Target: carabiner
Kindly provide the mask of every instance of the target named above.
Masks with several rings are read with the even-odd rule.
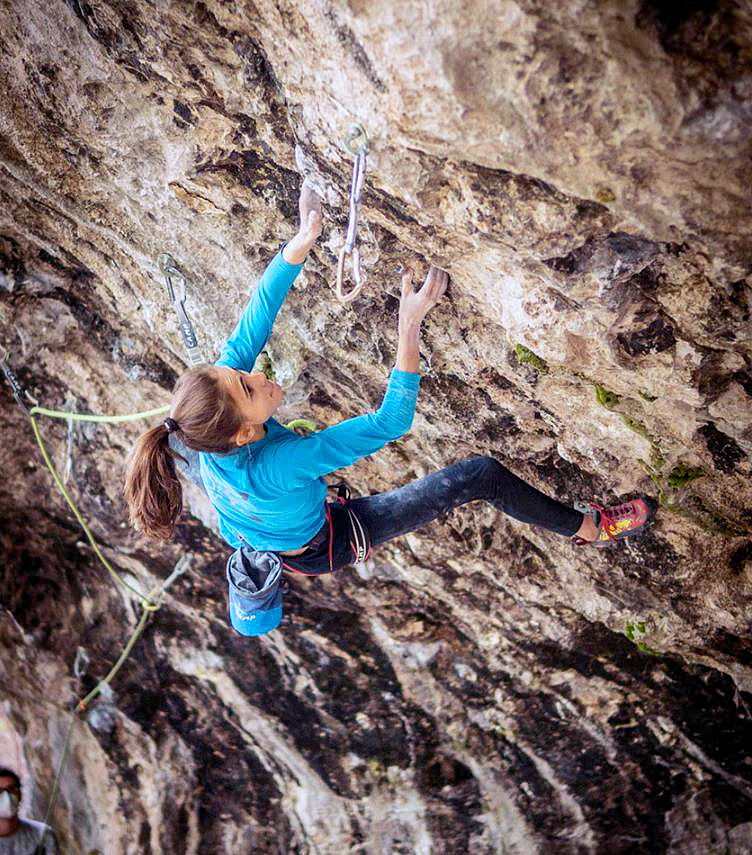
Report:
[[[361,125],[357,124],[352,124],[349,129],[343,141],[345,145],[353,155],[357,155],[362,150],[367,151],[368,145],[368,140],[367,133]],[[354,144],[359,141],[357,145]]]
[[[358,220],[358,205],[365,176],[368,145],[368,140],[365,130],[359,125],[352,125],[344,141],[345,145],[355,156],[353,170],[349,203],[350,207],[348,225],[345,243],[340,252],[337,273],[336,296],[343,304],[351,301],[359,294],[363,286],[361,279],[360,256],[356,245]],[[352,276],[356,286],[348,294],[344,293],[343,285],[346,259],[349,255],[352,261]],[[354,142],[359,141],[356,149]]]
[[[346,245],[340,250],[337,272],[337,277],[335,294],[341,303],[345,304],[356,298],[362,289],[363,285],[361,280],[360,265],[360,257],[357,247],[353,247],[350,251]],[[343,288],[345,265],[348,256],[352,257],[352,276],[355,282],[355,286],[349,293],[345,294]]]

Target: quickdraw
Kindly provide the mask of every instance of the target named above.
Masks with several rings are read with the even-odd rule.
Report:
[[[158,258],[158,264],[165,278],[166,286],[169,299],[172,304],[178,318],[181,334],[188,353],[191,366],[195,366],[201,364],[205,361],[198,345],[198,341],[191,321],[185,308],[186,290],[186,280],[170,253],[163,253]]]
[[[0,345],[0,369],[5,377],[7,382],[16,401],[25,414],[29,416],[29,411],[24,399],[24,390],[12,369],[7,361],[9,354],[8,350],[4,347]]]
[[[345,144],[355,157],[350,195],[350,209],[348,226],[345,243],[340,252],[337,272],[336,293],[337,298],[344,304],[354,299],[362,291],[363,283],[361,278],[359,250],[356,245],[358,218],[358,205],[365,175],[368,146],[368,139],[365,130],[359,125],[353,125],[345,139]],[[346,261],[349,256],[351,260],[352,277],[356,285],[349,293],[345,294],[343,288]]]

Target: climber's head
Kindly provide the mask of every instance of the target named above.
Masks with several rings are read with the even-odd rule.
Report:
[[[18,816],[18,810],[21,797],[21,783],[18,774],[13,770],[6,768],[0,768],[0,838],[14,834],[19,825]]]
[[[201,365],[182,373],[173,392],[169,420],[141,435],[128,459],[125,488],[131,521],[138,530],[165,540],[170,538],[182,510],[182,491],[175,468],[175,454],[168,444],[169,431],[175,431],[183,444],[194,451],[227,452],[263,436],[263,424],[280,404],[282,397],[281,388],[259,373],[251,374],[223,366]]]
[[[203,364],[185,371],[178,379],[173,391],[169,417],[175,423],[179,439],[189,448],[197,451],[218,452],[228,452],[238,445],[236,438],[244,426],[244,418],[223,376],[224,369],[215,366]],[[163,432],[161,439],[167,442],[167,427],[156,428]]]
[[[263,436],[263,425],[280,405],[283,395],[281,387],[260,372],[252,373],[241,371],[225,366],[214,366],[220,387],[233,402],[242,419],[242,426],[234,438],[235,445],[243,445]]]

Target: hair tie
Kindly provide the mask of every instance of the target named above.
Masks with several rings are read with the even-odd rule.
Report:
[[[173,419],[168,417],[164,420],[163,424],[169,434],[176,431],[180,430],[178,423]]]

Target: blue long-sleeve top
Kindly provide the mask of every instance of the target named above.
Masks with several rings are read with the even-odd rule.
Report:
[[[266,436],[226,454],[200,453],[200,471],[208,495],[218,513],[221,533],[230,546],[238,548],[243,540],[257,550],[290,550],[302,547],[318,532],[325,520],[326,485],[323,476],[377,450],[407,432],[412,424],[421,376],[395,369],[391,373],[384,398],[377,411],[353,418],[305,437],[288,430],[271,417],[265,424]],[[277,314],[290,288],[303,266],[286,263],[280,251],[265,270],[242,315],[216,363],[249,372],[270,335]]]

